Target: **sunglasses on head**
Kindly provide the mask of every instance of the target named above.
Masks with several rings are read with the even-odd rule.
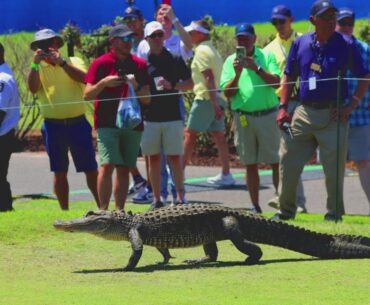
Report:
[[[282,25],[286,23],[286,19],[272,19],[271,23],[275,26],[278,25]]]
[[[134,22],[139,19],[136,17],[126,17],[126,19],[125,17],[123,21],[126,23],[129,23]]]
[[[340,26],[347,26],[352,27],[354,26],[354,22],[353,20],[351,21],[339,20],[338,23]]]
[[[134,37],[133,35],[130,35],[122,37],[121,36],[121,40],[126,43],[130,43],[128,42],[132,43],[134,41]]]
[[[159,37],[157,38],[162,38],[164,35],[164,33],[162,32],[158,32],[160,33],[154,33],[148,36],[152,39],[156,38]]]

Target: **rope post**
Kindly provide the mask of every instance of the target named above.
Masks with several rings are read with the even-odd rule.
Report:
[[[341,88],[341,84],[342,78],[341,71],[338,72],[337,83],[337,91],[336,112],[336,136],[337,142],[336,140],[337,145],[336,150],[336,184],[335,205],[335,223],[337,223],[339,219],[338,213],[339,207],[339,182],[340,184],[339,177],[339,162],[340,154],[339,156],[340,144],[340,112]]]

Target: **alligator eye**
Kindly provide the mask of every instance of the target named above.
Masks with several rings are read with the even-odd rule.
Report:
[[[96,214],[95,213],[94,211],[89,211],[85,214],[85,217],[91,216]]]

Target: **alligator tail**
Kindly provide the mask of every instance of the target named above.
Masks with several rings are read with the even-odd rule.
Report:
[[[370,258],[370,238],[362,236],[344,235],[333,235],[315,232],[288,224],[283,222],[274,221],[261,217],[247,217],[240,221],[242,231],[246,239],[257,243],[261,243],[280,247],[305,254],[312,256],[326,259],[349,258]]]

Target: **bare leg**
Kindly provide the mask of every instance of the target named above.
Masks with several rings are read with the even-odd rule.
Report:
[[[370,161],[366,160],[362,160],[364,161],[355,161],[355,163],[357,167],[359,172],[359,176],[362,187],[367,197],[367,198],[370,205]]]
[[[114,165],[112,164],[103,164],[105,165],[101,165],[99,170],[98,177],[98,186],[97,186],[99,198],[100,205],[100,209],[104,210],[108,209],[111,196],[112,192],[112,176],[114,169]]]
[[[184,174],[182,166],[182,157],[179,155],[168,155],[167,157],[170,163],[171,169],[172,167],[174,177],[174,181],[176,188],[178,199],[182,203],[184,199]]]
[[[197,132],[192,130],[186,129],[185,130],[184,150],[183,163],[184,161],[183,167],[185,170],[186,164],[187,166],[191,158],[193,151],[195,147],[196,143]]]
[[[67,178],[67,172],[54,172],[54,178],[53,182],[54,192],[59,202],[60,206],[62,210],[68,210],[69,208],[69,186]]]
[[[222,174],[226,175],[230,173],[229,158],[229,152],[228,145],[225,138],[224,133],[225,132],[211,132],[212,137],[215,143],[218,150],[219,157],[222,165]]]
[[[153,201],[155,202],[160,201],[160,154],[156,154],[158,155],[150,155],[149,158],[149,172],[151,180],[153,192],[154,198],[153,196]]]
[[[129,168],[120,166],[116,166],[116,178],[115,180],[113,192],[115,200],[115,208],[118,210],[123,210],[126,200],[129,184]]]
[[[275,192],[277,193],[278,192],[279,176],[279,163],[273,163],[275,164],[270,164],[272,168],[272,178],[273,184],[275,188]]]
[[[259,189],[260,183],[257,164],[251,164],[246,166],[246,182],[252,203],[255,206],[259,206]]]
[[[94,170],[95,171],[89,171],[85,172],[87,185],[93,195],[99,209],[100,205],[99,198],[97,189],[98,171]]]

